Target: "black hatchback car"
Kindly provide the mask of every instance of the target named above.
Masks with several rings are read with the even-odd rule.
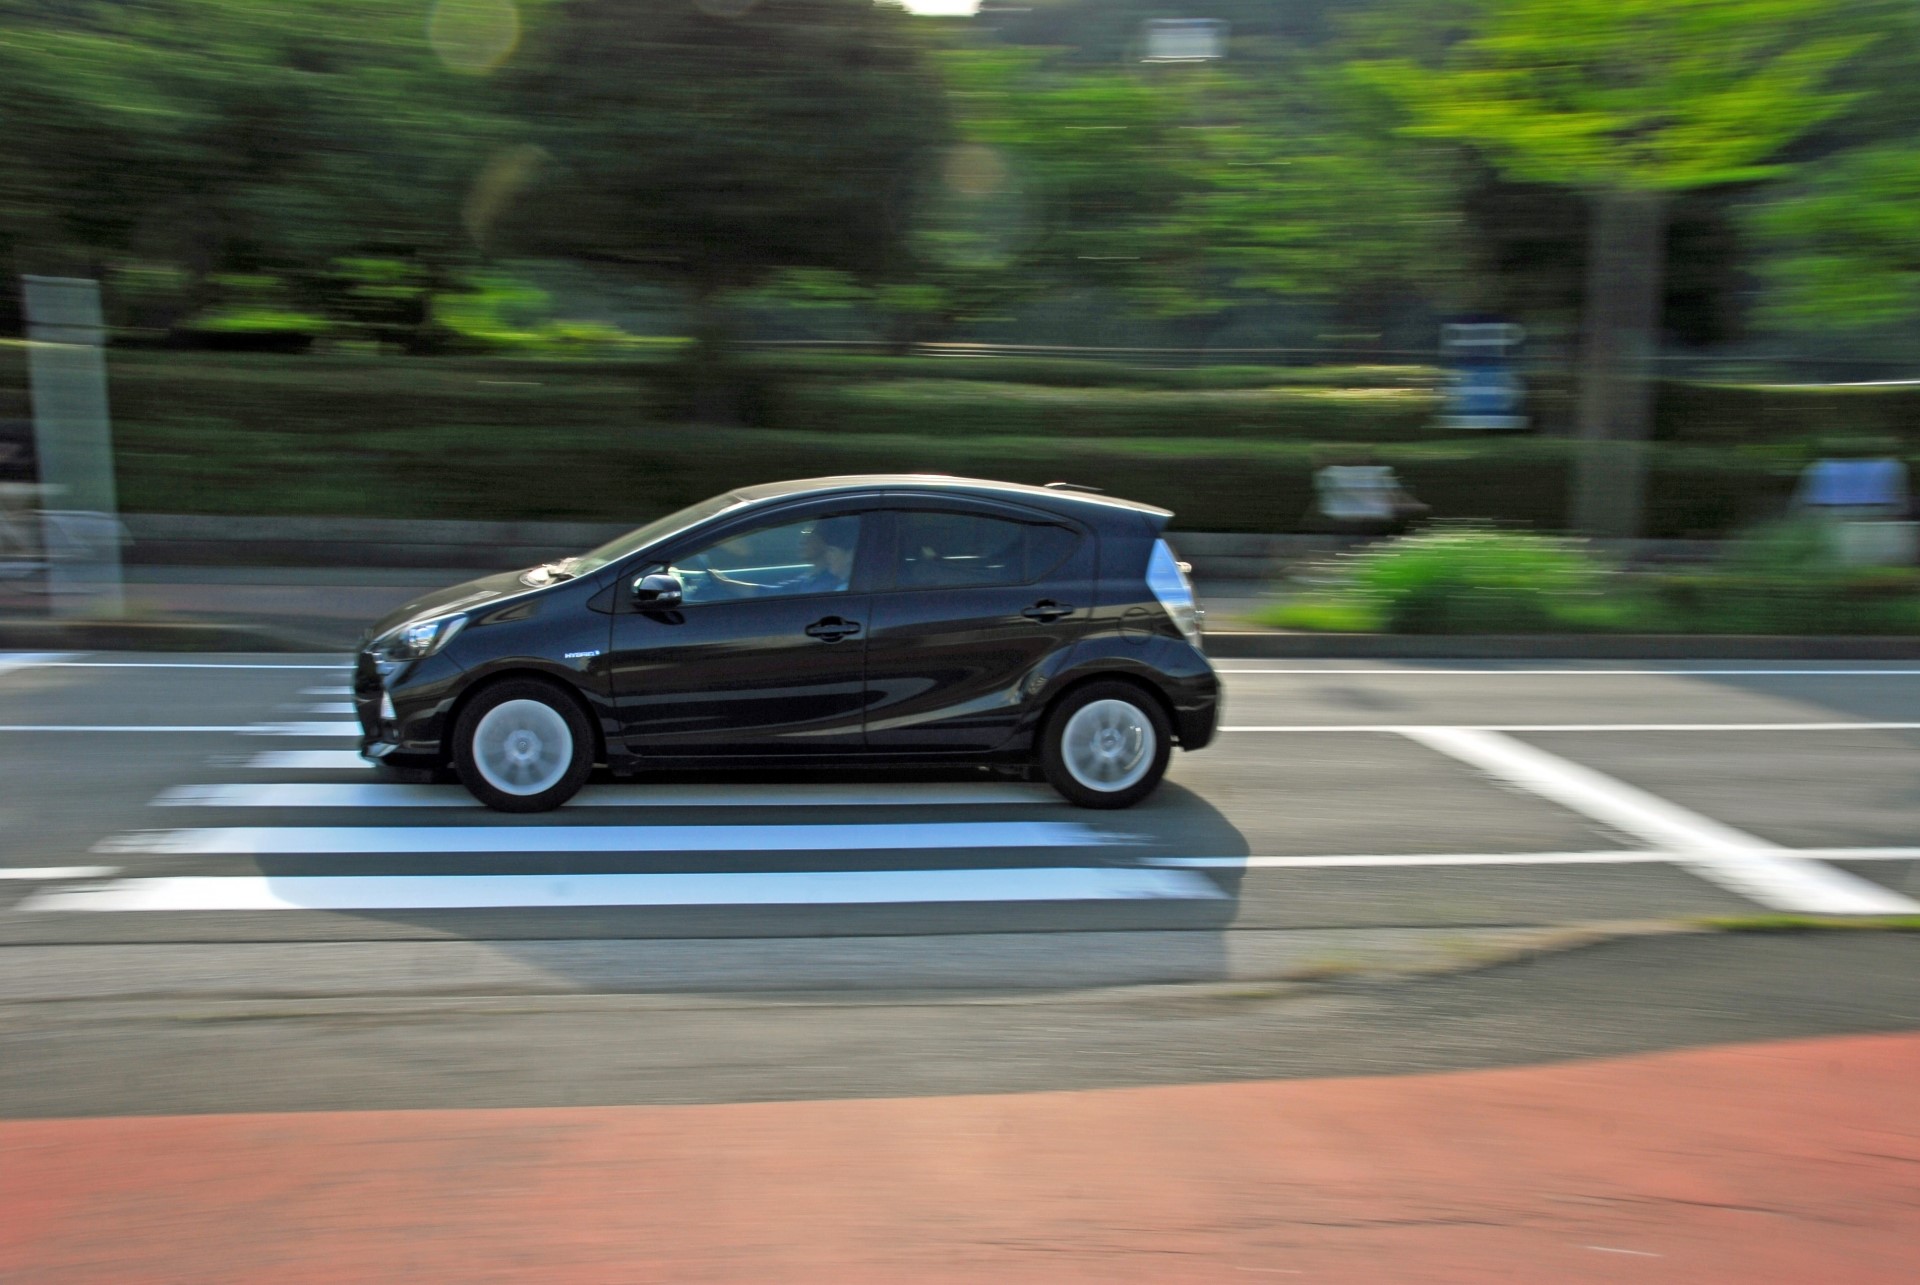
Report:
[[[618,771],[665,767],[976,763],[1039,771],[1069,801],[1091,808],[1124,808],[1147,796],[1163,777],[1172,745],[1195,751],[1214,736],[1220,685],[1200,646],[1199,612],[1183,568],[1162,536],[1168,511],[1059,485],[1038,487],[945,477],[888,475],[827,478],[748,487],[673,513],[577,558],[471,581],[415,600],[377,623],[358,652],[354,689],[364,757],[397,766],[455,771],[475,797],[500,811],[527,812],[559,807],[601,762]]]

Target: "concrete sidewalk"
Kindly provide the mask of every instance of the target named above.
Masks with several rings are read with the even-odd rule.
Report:
[[[58,1119],[0,1122],[0,1275],[11,1281],[634,1281],[1215,1282],[1272,1276],[1352,1282],[1908,1282],[1920,1235],[1920,1136],[1909,1103],[1920,1068],[1920,1035],[1908,1033],[1774,1042],[1468,1073],[951,1097],[647,1106]]]

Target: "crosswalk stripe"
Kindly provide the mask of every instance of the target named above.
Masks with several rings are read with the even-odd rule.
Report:
[[[66,660],[73,653],[0,653],[0,675],[23,669],[53,666]]]
[[[350,701],[325,701],[311,704],[305,707],[304,713],[316,715],[353,715],[357,712],[355,705]]]
[[[1226,894],[1208,878],[1188,871],[1134,867],[1017,868],[808,872],[423,876],[185,876],[118,880],[104,885],[42,892],[22,905],[23,911],[222,911],[530,908],[534,907],[815,905],[1220,899]]]
[[[54,881],[102,878],[120,873],[118,866],[67,866],[63,867],[0,867],[0,880],[19,881]]]
[[[789,825],[223,827],[141,832],[110,837],[93,846],[96,853],[167,855],[259,855],[436,854],[742,852],[796,851],[825,852],[921,849],[1085,847],[1132,842],[1133,836],[1096,830],[1078,822],[997,822]]]
[[[324,721],[290,721],[284,722],[255,724],[240,730],[256,735],[327,738],[359,739],[363,731],[357,722]]]
[[[371,770],[374,765],[354,750],[291,750],[287,751],[262,751],[252,756],[245,765],[249,768],[268,770]]]
[[[350,685],[324,686],[310,686],[303,689],[301,695],[311,697],[330,697],[349,696],[353,693]]]
[[[831,784],[701,785],[604,785],[587,787],[569,803],[569,807],[713,807],[1017,805],[1060,802],[1059,796],[1045,787],[958,782],[856,786]],[[355,783],[250,783],[187,785],[168,788],[151,802],[162,807],[479,808],[480,802],[454,784]]]

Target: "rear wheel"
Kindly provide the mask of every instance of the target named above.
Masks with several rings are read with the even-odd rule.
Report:
[[[538,812],[558,807],[576,794],[593,769],[593,734],[585,712],[563,692],[541,681],[506,681],[481,693],[461,712],[454,736],[454,761],[461,780],[475,797],[493,809],[509,812]]]
[[[1069,801],[1081,807],[1108,809],[1126,808],[1149,796],[1162,779],[1170,757],[1171,737],[1167,719],[1154,699],[1130,683],[1112,681],[1094,683],[1070,693],[1050,714],[1041,733],[1039,763],[1048,782]]]

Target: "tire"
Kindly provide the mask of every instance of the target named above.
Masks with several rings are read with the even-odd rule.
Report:
[[[1169,761],[1172,737],[1168,720],[1156,700],[1134,684],[1103,680],[1072,691],[1051,711],[1041,731],[1038,760],[1046,780],[1071,803],[1085,808],[1118,809],[1129,807],[1150,795],[1161,781]]]
[[[540,812],[559,807],[576,794],[592,772],[594,739],[587,715],[569,695],[550,684],[536,680],[509,680],[484,690],[462,710],[455,728],[453,755],[459,778],[473,796],[494,810],[517,813]]]

